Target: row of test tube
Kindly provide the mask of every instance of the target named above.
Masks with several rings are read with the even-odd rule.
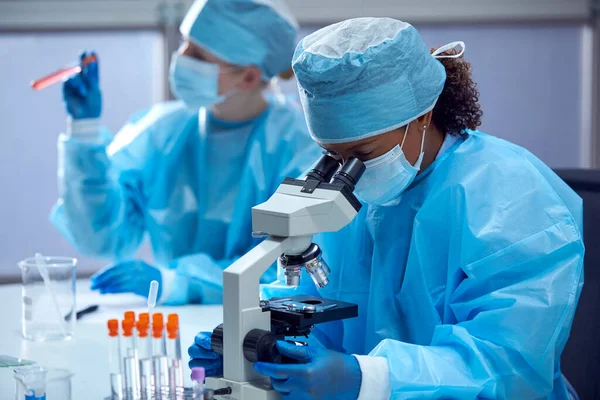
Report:
[[[137,320],[134,312],[129,311],[124,314],[124,318],[119,325],[119,320],[115,319],[108,320],[108,329],[110,341],[110,351],[109,356],[112,399],[136,400],[141,399],[184,399],[184,382],[179,329],[179,319],[177,314],[168,314],[166,325],[162,313],[140,313]]]

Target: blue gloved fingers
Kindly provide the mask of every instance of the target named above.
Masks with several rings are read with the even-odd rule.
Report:
[[[98,61],[92,62],[86,65],[81,65],[82,70],[81,75],[89,90],[93,88],[93,87],[98,86],[98,80],[99,82],[98,73]],[[95,52],[85,52],[81,54],[80,59],[82,61],[88,56],[95,55]]]
[[[308,367],[304,364],[277,364],[262,362],[258,362],[254,364],[254,369],[260,374],[279,380],[285,380],[293,376],[306,376],[308,373]]]
[[[194,343],[197,345],[207,350],[213,351],[212,350],[212,343],[211,345],[212,337],[212,333],[210,332],[200,332],[195,336]]]
[[[137,287],[136,282],[135,276],[130,276],[127,274],[118,276],[113,279],[100,282],[94,282],[91,287],[91,290],[99,290],[106,289],[112,287],[131,287],[129,288]],[[143,294],[147,296],[147,293]]]
[[[73,99],[67,97],[75,95],[74,97],[82,100],[86,97],[88,93],[88,89],[80,73],[75,75],[64,82],[63,89],[63,96],[65,100],[69,100]]]
[[[309,363],[312,359],[314,355],[313,349],[309,346],[298,346],[294,344],[283,341],[278,341],[277,345],[279,352],[283,355],[291,358],[300,362],[304,364]]]
[[[279,379],[271,378],[270,380],[273,388],[274,389],[278,392],[283,395],[287,395],[291,393],[292,391],[291,387],[290,386],[290,378],[286,379]]]
[[[124,282],[138,279],[136,272],[131,270],[126,269],[119,266],[96,277],[92,277],[91,281],[93,286],[104,286],[109,285],[112,283],[120,283]]]
[[[132,287],[128,284],[121,284],[119,285],[110,285],[99,289],[101,295],[102,294],[109,294],[124,293],[128,293],[133,291]]]
[[[92,284],[100,285],[104,285],[125,274],[130,275],[126,273],[131,269],[121,264],[109,266],[99,271],[91,277]]]
[[[193,345],[188,348],[188,355],[192,358],[197,359],[216,360],[220,358],[220,355],[211,350],[208,350],[200,346],[196,345]]]
[[[223,374],[223,369],[222,365],[217,366],[209,364],[202,360],[194,360],[194,359],[189,361],[188,365],[190,369],[197,367],[203,367],[205,370],[206,376],[211,377],[215,376],[219,376]]]
[[[88,55],[88,51],[86,50],[84,50],[80,53],[79,58],[80,62],[84,60]]]
[[[188,362],[192,363],[193,362],[197,366],[201,366],[205,368],[206,369],[212,369],[217,370],[223,366],[222,360],[212,360],[193,358]]]

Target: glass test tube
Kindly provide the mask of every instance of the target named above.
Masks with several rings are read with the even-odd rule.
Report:
[[[177,314],[170,314],[167,323],[167,355],[169,359],[170,366],[169,367],[169,384],[172,393],[183,393],[184,388],[183,363],[181,353],[179,334],[179,326]]]
[[[152,359],[152,352],[151,341],[149,335],[149,321],[140,314],[140,319],[137,321],[136,326],[138,334],[138,350],[141,388],[142,394],[147,398],[151,398],[154,391],[154,384],[155,386]]]
[[[122,343],[123,369],[125,377],[125,386],[126,396],[129,398],[140,398],[140,387],[141,387],[139,371],[139,359],[135,343],[134,332],[134,327],[135,321],[131,319],[124,319],[122,322],[122,328],[123,332],[122,339]]]
[[[119,323],[117,319],[108,320],[109,340],[109,365],[111,389],[111,395],[113,399],[120,399],[124,398],[123,386],[122,363],[119,333]]]
[[[164,392],[169,390],[169,365],[168,358],[166,355],[166,344],[164,334],[164,324],[163,315],[160,313],[156,313],[152,315],[152,350],[155,382],[156,388],[155,387],[156,392]]]

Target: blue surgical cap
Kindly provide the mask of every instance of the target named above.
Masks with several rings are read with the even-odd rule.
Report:
[[[197,0],[189,10],[180,27],[181,33],[194,43],[227,62],[237,65],[256,65],[261,69],[263,77],[267,80],[290,68],[290,64],[294,49],[296,33],[298,25],[285,3],[281,0]]]
[[[432,56],[417,30],[408,23],[388,18],[359,18],[345,21],[326,27],[306,37],[298,44],[293,59],[293,68],[297,77],[301,100],[312,137],[321,144],[347,143],[385,133],[405,125],[432,110],[443,89],[446,78],[445,67]]]

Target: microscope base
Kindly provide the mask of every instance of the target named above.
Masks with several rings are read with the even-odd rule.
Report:
[[[238,382],[232,381],[222,378],[206,378],[206,387],[210,389],[216,389],[228,387],[232,388],[232,394],[218,397],[219,399],[236,400],[280,400],[281,398],[279,393],[272,389],[267,380],[251,382]]]

